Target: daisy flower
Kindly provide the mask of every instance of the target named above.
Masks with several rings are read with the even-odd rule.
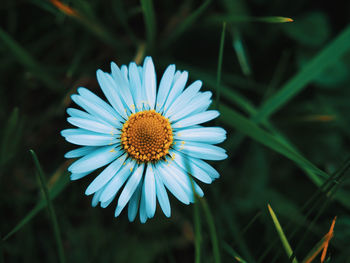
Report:
[[[97,175],[86,189],[86,195],[93,195],[92,206],[107,207],[118,195],[115,213],[116,218],[128,204],[128,219],[133,222],[138,212],[142,223],[155,215],[157,201],[166,217],[170,217],[171,213],[168,191],[184,204],[194,202],[194,190],[198,196],[203,196],[203,192],[196,180],[209,184],[220,176],[218,172],[203,160],[222,160],[227,157],[225,150],[213,145],[222,142],[226,139],[226,131],[219,127],[204,127],[199,125],[220,116],[217,110],[207,110],[211,102],[211,91],[199,92],[203,82],[195,81],[185,89],[188,76],[188,71],[176,71],[175,65],[169,65],[162,76],[157,90],[155,67],[151,57],[146,57],[142,67],[130,62],[128,67],[124,65],[119,68],[115,63],[111,63],[111,74],[97,70],[97,80],[109,104],[87,89],[82,87],[78,88],[77,93],[71,96],[72,100],[83,109],[67,108],[68,122],[78,128],[61,130],[62,135],[70,143],[82,146],[65,154],[65,158],[79,158],[67,168],[71,173],[71,180],[80,179],[98,170]]]

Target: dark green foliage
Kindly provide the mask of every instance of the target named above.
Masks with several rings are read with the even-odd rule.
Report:
[[[350,27],[347,23],[350,16],[350,4],[345,1],[263,1],[259,0],[183,1],[127,1],[69,0],[61,2],[74,10],[70,13],[55,6],[58,1],[27,0],[22,1],[2,0],[0,8],[1,21],[0,28],[0,170],[1,226],[0,262],[59,262],[64,252],[66,262],[240,262],[289,262],[266,206],[270,203],[299,262],[309,253],[328,231],[333,217],[337,216],[334,233],[327,254],[328,262],[346,262],[350,257],[350,182],[348,168],[350,129]],[[109,63],[126,64],[135,59],[140,62],[145,55],[152,55],[156,67],[158,80],[167,65],[174,62],[179,70],[189,70],[190,82],[199,79],[204,82],[203,89],[213,91],[214,107],[220,107],[221,116],[213,125],[223,126],[228,132],[228,139],[221,145],[228,151],[229,159],[213,164],[222,176],[211,185],[202,185],[206,197],[187,207],[171,197],[172,217],[168,219],[157,209],[155,218],[143,225],[137,221],[129,224],[125,211],[116,220],[114,216],[115,201],[108,209],[92,208],[84,192],[94,174],[76,182],[69,182],[68,161],[63,158],[64,153],[72,148],[58,133],[67,126],[65,109],[73,105],[69,97],[81,85],[101,95],[95,76],[96,69],[109,70]],[[37,169],[46,171],[47,184],[36,179]],[[28,149],[34,149],[41,163],[34,163]],[[47,201],[50,196],[52,204],[47,214]],[[293,18],[294,22],[285,24],[285,17]]]

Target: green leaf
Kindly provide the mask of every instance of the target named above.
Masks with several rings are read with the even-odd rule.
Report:
[[[4,241],[11,237],[13,235],[20,230],[28,223],[43,209],[47,206],[47,201],[43,197],[28,214],[22,219],[20,221],[3,239]],[[49,190],[50,199],[53,200],[63,191],[68,184],[69,180],[68,172],[66,170],[65,166],[64,166],[57,171],[57,175],[53,175],[58,177],[58,178]]]
[[[268,205],[268,209],[274,224],[277,232],[280,238],[284,248],[289,259],[293,254],[293,251],[288,241],[287,237],[286,237],[282,228],[273,210],[269,204]],[[292,263],[298,263],[297,259],[294,256],[294,260],[293,258]]]
[[[60,262],[63,263],[66,261],[65,259],[62,241],[59,227],[56,215],[49,193],[44,173],[37,157],[34,151],[30,150],[37,170],[37,174],[39,178],[41,188],[47,203],[47,206],[53,228],[57,246],[58,250],[59,258]]]
[[[255,117],[257,121],[268,119],[271,115],[277,111],[296,95],[304,89],[307,85],[321,74],[326,69],[332,65],[350,49],[350,26],[349,26],[330,43],[298,73],[292,78],[278,91],[272,96],[264,102],[259,111]]]
[[[145,24],[146,28],[147,42],[147,48],[149,49],[153,49],[156,35],[156,25],[155,14],[153,4],[153,0],[141,0],[141,6],[143,11]]]

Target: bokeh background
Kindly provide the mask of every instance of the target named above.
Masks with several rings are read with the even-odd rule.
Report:
[[[350,1],[264,1],[260,0],[176,1],[66,0],[2,0],[0,7],[0,154],[1,238],[0,261],[5,262],[62,262],[50,218],[44,201],[36,167],[29,150],[34,149],[44,171],[59,227],[65,262],[202,262],[290,262],[267,206],[271,205],[299,262],[317,252],[330,228],[333,218],[338,216],[326,256],[327,262],[350,262],[350,184],[348,170],[350,126],[350,29],[348,25],[350,14]],[[115,220],[113,203],[106,209],[90,207],[91,199],[83,194],[92,177],[69,183],[68,161],[63,158],[64,153],[74,148],[60,136],[60,130],[68,127],[65,109],[73,105],[69,97],[81,85],[101,95],[95,76],[96,69],[110,70],[109,63],[126,64],[134,60],[140,64],[146,55],[152,55],[159,78],[168,64],[175,63],[178,69],[189,71],[190,82],[199,79],[203,81],[203,89],[213,91],[213,108],[219,108],[222,116],[211,124],[223,126],[228,131],[228,138],[222,145],[230,155],[227,160],[213,164],[222,177],[210,185],[202,185],[206,199],[186,207],[171,197],[172,215],[168,220],[157,207],[156,216],[145,224],[129,223],[125,212]],[[315,262],[321,261],[319,252]]]

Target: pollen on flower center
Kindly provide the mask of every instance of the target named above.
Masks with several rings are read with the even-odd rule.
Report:
[[[171,126],[168,119],[153,110],[139,112],[131,115],[129,118],[124,124],[122,129],[121,140],[124,149],[130,156],[139,161],[144,162],[157,161],[167,154],[173,141],[173,135]]]

